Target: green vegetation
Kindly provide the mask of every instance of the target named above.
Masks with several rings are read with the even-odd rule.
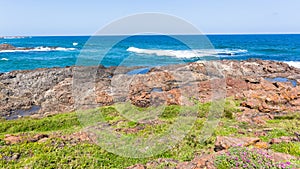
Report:
[[[285,143],[275,144],[271,146],[271,149],[277,152],[285,153],[288,154],[300,157],[300,142],[294,142],[296,143],[289,142],[291,143]]]
[[[78,128],[80,128],[80,124],[77,117],[76,113],[69,113],[67,114],[60,114],[41,119],[23,118],[22,119],[14,120],[9,121],[3,120],[0,121],[1,125],[0,126],[0,135],[7,134],[13,134],[23,132],[42,132],[63,131],[73,131]]]
[[[285,162],[276,162],[271,159],[273,159],[272,155],[265,151],[263,151],[259,149],[249,149],[241,147],[232,147],[234,148],[230,148],[228,152],[220,155],[216,157],[215,164],[218,169],[222,169],[241,168],[260,168],[277,169],[292,168],[296,167],[289,161]]]
[[[193,159],[195,155],[210,152],[214,145],[216,136],[231,136],[238,137],[253,136],[255,131],[259,131],[263,127],[253,126],[246,123],[235,121],[235,115],[241,112],[238,108],[239,102],[228,99],[225,103],[224,112],[217,127],[213,132],[211,137],[202,143],[201,139],[202,129],[206,122],[210,109],[210,103],[200,104],[196,105],[197,113],[190,130],[180,142],[167,151],[152,157],[144,158],[130,158],[119,156],[107,151],[99,146],[86,141],[76,142],[65,140],[55,135],[56,132],[63,136],[67,136],[72,133],[84,130],[90,126],[96,126],[100,122],[104,122],[118,133],[133,139],[140,137],[148,137],[152,135],[159,135],[169,130],[171,125],[175,123],[178,117],[189,120],[188,116],[189,112],[195,108],[183,107],[175,105],[167,106],[162,109],[159,107],[142,108],[132,107],[128,108],[128,105],[119,105],[103,107],[86,111],[61,114],[51,116],[40,119],[26,118],[11,121],[1,120],[0,131],[0,168],[71,168],[106,168],[124,168],[139,163],[143,164],[161,158],[172,159],[180,161],[189,161]],[[293,118],[269,120],[265,127],[274,129],[261,138],[265,141],[282,136],[291,136],[296,131],[300,131],[298,119]],[[51,137],[44,142],[23,142],[11,145],[7,145],[4,140],[5,134],[24,135],[47,134],[54,137]],[[299,156],[299,144],[294,143],[273,145],[271,147],[274,151],[287,153],[293,155]],[[166,166],[172,166],[175,164],[169,163],[159,165],[158,168],[163,168]],[[253,128],[253,132],[247,132],[248,128]],[[159,114],[155,114],[159,110],[164,110]],[[145,111],[147,116],[141,116]],[[132,117],[132,113],[137,116]],[[239,132],[243,130],[244,134]]]
[[[9,146],[4,146],[0,151],[0,156],[2,156],[0,163],[1,168],[25,168],[23,167],[32,168],[70,168],[71,165],[73,169],[74,168],[124,168],[124,166],[128,166],[133,165],[140,162],[145,162],[145,159],[133,159],[121,157],[105,151],[96,145],[86,143],[82,143],[75,145],[68,143],[58,139],[52,139],[44,143],[26,143]],[[17,154],[20,155],[19,160],[4,160]]]

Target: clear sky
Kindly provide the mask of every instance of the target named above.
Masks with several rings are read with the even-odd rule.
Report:
[[[114,20],[128,15],[145,12],[160,12],[181,17],[190,22],[200,29],[203,33],[291,33],[300,32],[300,0],[105,0],[11,0],[0,0],[0,36],[17,35],[90,35],[94,33],[102,27]]]

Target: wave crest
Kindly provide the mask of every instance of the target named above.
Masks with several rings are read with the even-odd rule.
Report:
[[[300,61],[287,61],[283,62],[286,63],[290,66],[292,66],[300,69]]]
[[[5,58],[1,58],[0,60],[3,61],[8,61],[10,59]]]
[[[21,52],[42,52],[57,51],[69,51],[76,50],[76,48],[72,48],[56,47],[37,47],[33,48],[17,48],[13,50],[1,50],[0,53],[6,53]]]
[[[247,50],[237,49],[213,49],[193,50],[170,50],[150,49],[143,49],[134,47],[130,47],[126,50],[129,52],[131,52],[139,54],[144,54],[160,56],[168,56],[180,58],[193,58],[197,57],[214,56],[230,56],[240,54],[249,52]]]

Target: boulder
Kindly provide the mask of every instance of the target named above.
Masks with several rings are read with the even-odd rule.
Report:
[[[229,148],[234,147],[241,146],[246,147],[251,145],[255,145],[256,143],[260,141],[260,139],[258,138],[252,138],[248,137],[242,138],[237,138],[222,136],[217,136],[216,142],[215,143],[215,147],[214,149],[216,152],[229,149]]]

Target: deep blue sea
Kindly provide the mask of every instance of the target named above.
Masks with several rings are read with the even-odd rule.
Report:
[[[29,70],[39,68],[62,67],[76,65],[94,65],[101,64],[107,67],[120,65],[125,66],[152,66],[174,64],[204,60],[220,60],[224,59],[245,60],[251,58],[257,58],[265,60],[283,61],[298,67],[300,66],[300,35],[208,35],[207,38],[194,35],[176,36],[172,37],[160,35],[150,36],[140,36],[127,37],[113,36],[91,37],[86,36],[50,37],[38,37],[18,38],[0,39],[0,44],[10,44],[17,47],[22,48],[26,47],[31,49],[25,50],[6,50],[0,51],[0,72],[9,72],[15,70]]]

